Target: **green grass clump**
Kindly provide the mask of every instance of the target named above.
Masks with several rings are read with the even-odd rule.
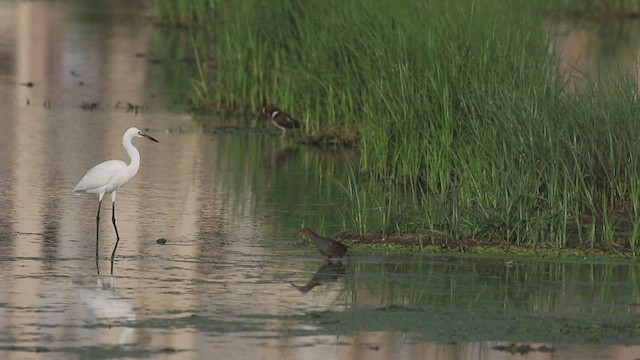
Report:
[[[258,110],[263,103],[277,104],[303,121],[306,136],[345,131],[358,133],[360,158],[350,182],[342,186],[353,205],[346,214],[358,231],[422,232],[456,241],[467,237],[495,239],[507,244],[551,244],[559,248],[573,245],[631,250],[635,255],[640,231],[639,131],[635,113],[639,96],[635,82],[622,76],[610,82],[594,81],[574,90],[559,77],[541,17],[548,8],[547,3],[520,0],[509,2],[377,0],[372,1],[330,0],[319,2],[246,0],[231,2],[213,1],[207,13],[198,13],[199,23],[208,25],[210,37],[194,40],[201,73],[194,89],[194,103],[201,109]]]

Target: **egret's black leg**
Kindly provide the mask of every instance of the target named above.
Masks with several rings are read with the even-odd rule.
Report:
[[[120,239],[119,236],[118,230],[116,225],[115,210],[115,200],[112,204],[112,220],[113,224],[116,234],[117,239],[111,257],[112,264],[115,257],[115,255],[119,240]]]
[[[114,259],[112,256],[111,262],[110,275],[113,276],[114,264]]]
[[[96,217],[96,260],[98,260],[99,256],[99,230],[100,212],[101,204],[102,200],[100,200]]]
[[[113,223],[116,234],[117,239],[119,239],[119,235],[118,230],[116,225],[115,210],[115,202],[113,202],[112,205],[112,223]]]

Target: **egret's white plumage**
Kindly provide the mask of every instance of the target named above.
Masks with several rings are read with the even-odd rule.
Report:
[[[119,237],[115,217],[115,207],[116,193],[119,188],[127,183],[137,174],[140,164],[140,156],[139,152],[132,143],[133,137],[144,137],[156,142],[157,140],[141,132],[138,128],[132,127],[124,133],[122,141],[125,149],[131,160],[129,164],[119,160],[109,160],[98,164],[91,168],[78,183],[72,192],[77,194],[84,193],[94,193],[98,194],[99,201],[98,212],[96,218],[96,258],[98,258],[98,247],[99,219],[101,203],[105,194],[110,192],[112,201],[112,221],[116,232],[117,240],[111,258],[113,260],[118,243]]]
[[[125,184],[135,176],[139,168],[139,164],[134,164],[128,165],[124,162],[120,160],[108,160],[97,165],[90,169],[75,187],[74,192],[77,194],[85,192],[102,194],[114,192],[119,187]]]

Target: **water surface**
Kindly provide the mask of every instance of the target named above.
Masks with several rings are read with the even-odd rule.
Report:
[[[282,138],[269,124],[253,119],[200,119],[179,111],[180,98],[196,70],[184,47],[189,35],[179,31],[171,34],[148,23],[143,5],[127,3],[0,1],[0,17],[0,207],[0,359],[63,358],[161,358],[165,359],[236,358],[372,359],[403,358],[444,359],[585,359],[626,359],[640,357],[638,266],[635,262],[558,261],[551,259],[517,259],[355,251],[341,262],[326,263],[310,245],[290,235],[304,225],[333,236],[350,223],[347,196],[337,184],[344,180],[354,154],[298,146],[295,137]],[[115,241],[108,197],[103,205],[98,263],[94,260],[96,196],[75,196],[70,192],[88,168],[109,158],[125,159],[120,137],[129,126],[137,126],[159,140],[158,144],[139,139],[134,142],[142,154],[142,166],[136,178],[118,193],[118,226],[122,237],[112,273],[108,257]]]

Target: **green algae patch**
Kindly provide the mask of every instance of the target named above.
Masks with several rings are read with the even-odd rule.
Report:
[[[230,333],[243,332],[255,330],[263,327],[260,323],[229,320],[222,320],[202,315],[193,314],[174,318],[154,318],[138,322],[134,325],[139,328],[153,328],[158,329],[181,328],[187,328],[196,329],[203,332],[211,334]]]

